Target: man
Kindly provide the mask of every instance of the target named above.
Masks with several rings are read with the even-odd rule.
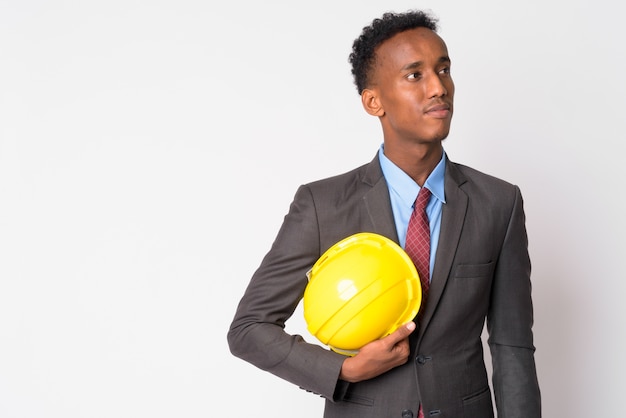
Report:
[[[493,366],[493,390],[499,418],[535,418],[541,416],[540,397],[534,361],[530,268],[522,198],[518,187],[450,161],[441,145],[449,132],[453,109],[454,84],[450,72],[451,63],[445,43],[436,33],[436,20],[421,11],[398,14],[388,13],[373,21],[354,43],[350,59],[355,82],[365,110],[380,120],[385,140],[372,162],[342,175],[300,186],[269,253],[253,276],[235,314],[228,337],[232,353],[265,370],[326,398],[325,417],[349,418],[414,417],[494,417],[492,399],[482,352],[481,335],[486,318]],[[284,322],[292,315],[307,285],[306,273],[323,252],[341,239],[358,232],[373,232],[389,237],[404,247],[414,202],[422,188],[431,192],[426,209],[430,234],[430,260],[425,275],[430,278],[428,297],[419,318],[385,337],[364,346],[354,357],[346,357],[303,340],[300,336],[285,333]]]

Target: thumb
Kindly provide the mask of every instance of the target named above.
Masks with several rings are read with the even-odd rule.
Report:
[[[416,328],[415,322],[411,321],[396,329],[397,330],[387,336],[386,338],[389,339],[392,344],[396,344],[396,343],[401,341],[408,337]]]

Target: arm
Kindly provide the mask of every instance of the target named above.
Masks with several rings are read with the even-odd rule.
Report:
[[[306,273],[321,255],[320,234],[315,202],[309,189],[304,185],[298,191],[274,243],[251,280],[239,305],[228,334],[228,340],[232,354],[301,387],[330,399],[340,399],[346,388],[346,382],[356,382],[374,377],[406,362],[409,354],[408,336],[415,328],[415,324],[411,322],[390,335],[363,347],[357,355],[349,358],[313,344],[306,343],[300,336],[287,334],[284,330],[285,323],[291,316],[302,297],[307,284]],[[338,385],[339,379],[345,382]]]
[[[285,323],[291,316],[302,297],[307,283],[306,273],[320,256],[319,232],[316,211],[310,191],[302,186],[297,192],[272,247],[253,276],[240,302],[228,333],[228,342],[232,353],[236,356],[299,386],[328,398],[332,398],[345,357],[316,345],[307,343],[299,335],[289,335],[284,331]]]
[[[535,366],[532,328],[533,322],[533,313],[530,276],[531,266],[527,248],[528,244],[522,198],[518,188],[515,188],[515,199],[508,227],[496,269],[488,319],[489,343],[493,364],[493,380],[498,416],[502,418],[537,418],[541,416],[541,401]]]

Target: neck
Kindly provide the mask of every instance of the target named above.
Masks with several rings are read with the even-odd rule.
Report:
[[[416,144],[407,148],[388,147],[386,142],[384,150],[385,156],[388,158],[408,175],[421,187],[422,187],[430,174],[441,160],[443,149],[441,142],[430,144]]]

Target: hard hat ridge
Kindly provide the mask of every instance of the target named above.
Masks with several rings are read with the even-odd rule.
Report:
[[[348,355],[354,355],[364,345],[388,334],[415,317],[421,302],[421,286],[415,266],[403,249],[391,240],[381,235],[372,233],[359,233],[341,240],[326,251],[317,261],[309,273],[309,282],[304,294],[304,314],[308,329],[318,340],[337,352]]]

